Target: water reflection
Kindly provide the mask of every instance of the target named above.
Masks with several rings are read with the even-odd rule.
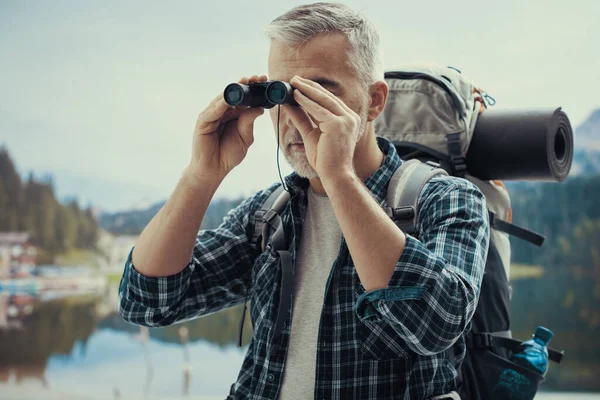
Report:
[[[55,354],[68,355],[72,353],[76,342],[80,342],[82,351],[86,349],[87,342],[94,330],[97,320],[94,310],[96,305],[94,299],[87,297],[61,299],[49,302],[43,303],[31,296],[25,295],[18,295],[8,296],[4,295],[0,301],[0,307],[4,307],[6,316],[4,326],[0,331],[0,380],[6,382],[13,372],[17,383],[27,378],[31,378],[42,381],[44,386],[48,385],[45,375],[46,364],[51,356]]]
[[[4,398],[6,388],[45,388],[99,399],[212,396],[225,397],[241,366],[245,347],[241,349],[236,348],[238,326],[242,308],[238,307],[181,324],[159,329],[145,329],[126,323],[117,314],[117,287],[109,287],[98,294],[46,293],[42,299],[23,292],[0,293],[0,399]],[[578,275],[577,268],[546,270],[543,279],[534,277],[513,281],[512,317],[513,335],[518,338],[528,338],[539,323],[554,329],[553,347],[566,350],[565,360],[560,366],[552,365],[544,385],[543,390],[599,390],[600,352],[597,338],[600,331],[599,301],[600,293],[595,280]],[[249,341],[252,329],[247,315],[244,334],[244,345]]]
[[[241,312],[239,308],[170,327],[151,330],[125,323],[116,313],[116,287],[109,289],[105,295],[82,295],[65,297],[44,302],[30,295],[0,295],[0,384],[57,389],[73,394],[98,396],[97,398],[122,398],[159,396],[219,395],[225,397],[241,366],[245,347],[241,349],[235,347],[237,326]],[[246,326],[244,338],[246,344],[251,334],[251,327]]]

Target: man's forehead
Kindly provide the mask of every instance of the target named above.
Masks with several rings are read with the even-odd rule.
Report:
[[[292,46],[273,40],[269,52],[269,79],[288,79],[297,74],[317,82],[323,85],[337,86],[344,75],[348,74],[348,69],[346,45],[346,38],[335,35],[328,35],[315,38],[301,46]]]

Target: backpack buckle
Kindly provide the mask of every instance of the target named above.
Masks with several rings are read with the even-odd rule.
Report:
[[[405,207],[396,208],[392,208],[393,219],[396,220],[410,220],[414,218],[415,216],[415,210],[414,206],[403,206]]]
[[[461,156],[461,157],[452,158],[451,163],[453,171],[456,176],[463,177],[464,175],[467,171],[466,158]]]

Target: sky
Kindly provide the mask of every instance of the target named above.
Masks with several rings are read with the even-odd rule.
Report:
[[[270,21],[303,1],[262,0],[210,1],[40,1],[0,0],[0,146],[5,145],[22,173],[53,174],[59,198],[75,195],[82,201],[112,211],[138,207],[166,199],[171,194],[191,156],[192,133],[199,113],[230,83],[244,76],[267,74],[268,41],[263,30]],[[386,70],[403,62],[426,61],[457,67],[497,100],[496,109],[563,108],[576,128],[600,105],[600,23],[600,2],[593,0],[548,0],[488,2],[476,1],[341,1],[365,14],[379,30]],[[245,160],[225,179],[215,196],[247,196],[279,179],[276,164],[276,139],[267,112],[255,122],[255,140]],[[292,172],[281,156],[283,175]]]

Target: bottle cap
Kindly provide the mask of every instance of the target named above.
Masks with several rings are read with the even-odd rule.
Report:
[[[538,326],[535,331],[534,335],[538,337],[542,340],[547,343],[551,340],[553,336],[553,332],[550,330],[542,326]]]

